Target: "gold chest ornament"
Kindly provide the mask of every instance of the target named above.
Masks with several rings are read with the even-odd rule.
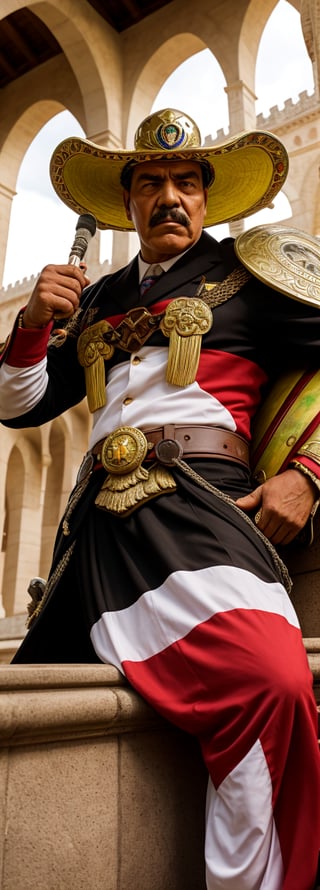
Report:
[[[89,410],[92,413],[105,405],[106,401],[105,388],[105,361],[111,358],[114,352],[115,346],[106,341],[105,336],[110,327],[109,323],[104,320],[92,325],[83,331],[78,340],[78,360],[85,370],[86,390]]]
[[[93,412],[106,404],[105,370],[104,362],[112,357],[116,347],[128,352],[138,351],[159,327],[169,339],[169,353],[166,379],[169,383],[183,387],[195,381],[200,357],[202,336],[209,331],[213,323],[212,307],[217,307],[232,297],[251,277],[250,273],[244,266],[238,266],[221,282],[208,283],[203,275],[194,297],[179,297],[171,301],[164,312],[154,316],[146,307],[136,307],[126,314],[116,329],[106,320],[98,322],[85,329],[78,338],[78,360],[85,369],[86,386],[89,410]]]
[[[130,353],[139,350],[159,326],[165,336],[169,337],[169,352],[166,378],[168,382],[182,387],[194,382],[197,373],[201,349],[202,336],[210,330],[213,322],[212,311],[204,301],[196,297],[179,297],[170,303],[164,313],[154,316],[144,307],[138,307],[129,311],[116,329],[105,320],[96,323],[82,332],[78,340],[78,360],[85,370],[86,389],[89,409],[92,413],[106,404],[105,373],[105,361],[113,356],[116,346]]]
[[[208,305],[199,298],[180,297],[172,301],[166,309],[164,317],[160,323],[160,328],[164,335],[169,337],[169,349],[166,379],[168,383],[183,387],[194,382],[198,370],[201,348],[202,336],[208,332],[212,326],[213,322],[212,312]]]

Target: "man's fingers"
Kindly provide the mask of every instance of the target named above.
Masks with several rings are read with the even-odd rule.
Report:
[[[26,327],[41,327],[46,325],[54,318],[69,318],[77,310],[83,288],[87,285],[88,279],[81,268],[66,264],[62,266],[48,265],[42,270],[29,301],[24,314],[24,323]]]

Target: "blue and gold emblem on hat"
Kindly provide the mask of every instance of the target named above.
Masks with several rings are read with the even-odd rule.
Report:
[[[182,126],[175,123],[167,123],[169,124],[164,124],[157,129],[156,136],[157,140],[160,146],[166,150],[175,149],[184,145],[186,138],[186,133]]]
[[[185,147],[192,148],[200,147],[201,143],[200,131],[194,121],[184,113],[173,109],[165,109],[159,112],[155,112],[150,115],[142,122],[137,131],[135,137],[135,149],[139,151],[148,148],[168,151],[173,150],[178,150]]]

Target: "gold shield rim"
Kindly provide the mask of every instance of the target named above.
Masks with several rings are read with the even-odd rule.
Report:
[[[235,239],[235,251],[240,261],[254,276],[275,290],[300,302],[320,307],[320,241],[315,237],[296,229],[279,225],[261,225],[248,230]]]

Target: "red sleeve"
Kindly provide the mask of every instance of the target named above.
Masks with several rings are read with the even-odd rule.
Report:
[[[47,347],[53,323],[50,323],[43,328],[24,328],[19,326],[19,318],[22,310],[20,310],[15,322],[12,332],[5,343],[2,350],[1,360],[12,367],[21,368],[29,367],[39,363],[45,358],[47,351]]]

